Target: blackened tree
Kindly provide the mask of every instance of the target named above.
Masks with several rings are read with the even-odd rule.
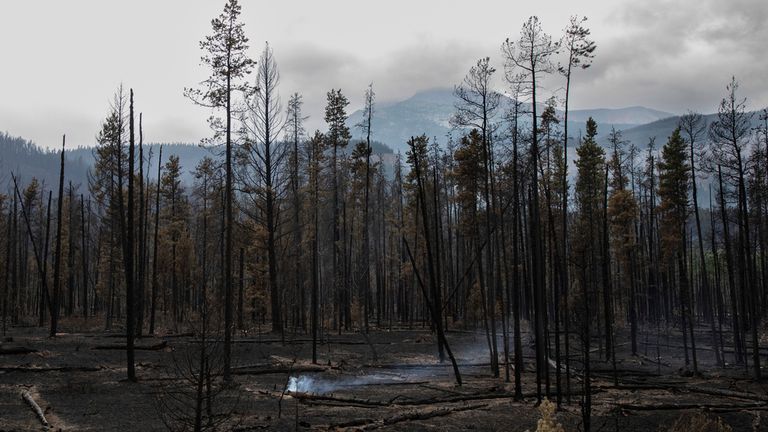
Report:
[[[224,315],[225,324],[224,333],[224,378],[230,380],[232,331],[233,321],[233,279],[232,275],[233,231],[233,189],[232,140],[233,98],[236,93],[242,93],[246,100],[253,90],[244,79],[251,71],[255,62],[247,56],[248,43],[249,39],[245,36],[244,24],[238,20],[242,10],[237,0],[228,0],[221,15],[211,21],[212,33],[200,42],[200,48],[205,52],[200,61],[211,68],[211,76],[202,82],[200,88],[185,88],[185,94],[196,104],[225,111],[224,125],[221,118],[210,117],[209,123],[214,131],[214,139],[219,139],[224,135],[225,153],[225,204],[224,290],[225,294]]]

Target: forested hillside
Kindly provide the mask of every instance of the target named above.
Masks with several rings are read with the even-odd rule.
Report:
[[[0,181],[6,182],[10,181],[10,173],[14,171],[25,184],[34,178],[50,187],[58,181],[57,168],[59,161],[59,155],[54,151],[46,151],[21,137],[12,136],[7,132],[2,132],[0,137]],[[77,184],[84,184],[90,164],[78,156],[72,155],[67,158],[69,168],[67,178]]]

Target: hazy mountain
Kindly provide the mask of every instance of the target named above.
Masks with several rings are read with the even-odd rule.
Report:
[[[661,148],[678,125],[680,116],[673,116],[622,130],[622,135],[624,139],[633,143],[640,148],[645,148],[651,138],[655,138],[657,148]],[[603,144],[607,144],[607,133],[611,130],[598,124],[599,135]],[[702,116],[708,127],[717,118],[717,114],[707,114]],[[757,127],[759,124],[759,116],[756,111],[752,116],[752,127]]]
[[[407,151],[406,141],[412,136],[422,134],[444,140],[446,135],[451,129],[449,120],[455,111],[454,105],[456,100],[451,89],[442,88],[422,91],[403,101],[376,105],[374,113],[372,128],[375,139],[386,143],[395,150]],[[591,115],[598,123],[601,130],[609,130],[611,126],[621,129],[626,129],[673,116],[673,114],[644,107],[635,106],[626,108],[610,109],[605,108],[595,109],[573,110],[569,112],[569,127],[575,137]],[[352,130],[354,136],[360,136],[361,130],[354,126],[362,120],[363,111],[359,110],[351,114],[347,123]],[[511,105],[511,99],[504,97],[502,101],[502,110]]]
[[[653,109],[640,106],[635,106],[626,108],[610,109],[603,108],[595,109],[573,110],[569,112],[569,122],[585,123],[590,116],[600,124],[605,124],[612,125],[618,128],[623,125],[625,126],[645,124],[666,118],[673,117],[674,114]]]

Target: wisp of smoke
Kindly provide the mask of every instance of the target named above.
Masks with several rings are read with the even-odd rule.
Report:
[[[400,383],[405,381],[402,379],[398,379],[390,375],[373,374],[357,377],[336,379],[332,380],[318,378],[314,378],[304,375],[290,377],[286,389],[287,392],[296,393],[306,393],[323,394],[332,392],[340,388],[362,386],[374,384],[391,383]]]
[[[287,389],[288,392],[299,393],[325,393],[331,391],[332,387],[322,385],[318,385],[319,381],[304,375],[296,377],[290,377],[288,382]]]

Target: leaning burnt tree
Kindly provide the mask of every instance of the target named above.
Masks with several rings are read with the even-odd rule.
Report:
[[[409,139],[408,161],[413,169],[416,185],[416,198],[418,207],[421,212],[421,225],[427,260],[427,269],[430,291],[428,292],[417,267],[415,259],[407,240],[403,238],[406,250],[419,286],[422,291],[424,300],[427,305],[438,340],[438,347],[440,362],[444,361],[445,352],[447,353],[452,364],[457,384],[462,386],[462,378],[456,361],[445,336],[443,325],[443,309],[442,290],[439,283],[440,279],[435,268],[435,252],[433,248],[433,239],[435,234],[429,227],[429,214],[427,208],[424,180],[422,172],[427,150],[428,138],[424,135]]]

